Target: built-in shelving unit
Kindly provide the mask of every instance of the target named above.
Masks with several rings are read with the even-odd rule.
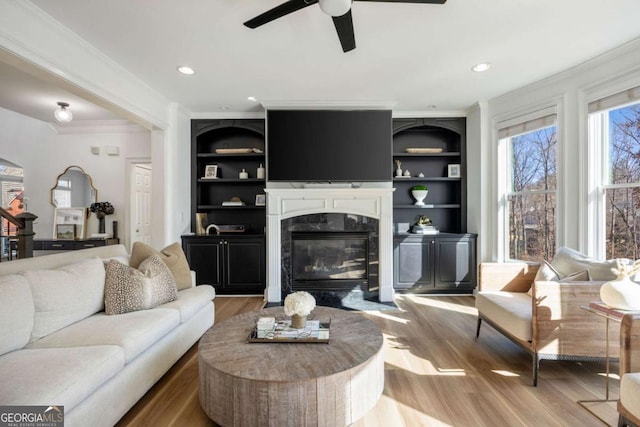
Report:
[[[413,119],[395,119],[393,129],[394,189],[393,212],[395,228],[394,243],[394,287],[396,291],[426,293],[471,293],[476,284],[476,235],[466,233],[466,118],[417,118]],[[410,234],[409,229],[421,215],[426,215],[439,230],[437,235]],[[428,189],[428,194],[424,201],[425,206],[417,206],[411,194],[411,187],[423,183]],[[402,171],[409,170],[410,177],[396,177],[396,161],[400,161]],[[410,153],[406,150],[411,148],[443,150],[435,153]],[[460,176],[449,176],[449,165],[456,165]],[[418,177],[421,172],[424,176]]]

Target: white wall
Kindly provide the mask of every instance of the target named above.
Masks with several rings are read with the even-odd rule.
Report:
[[[55,184],[56,177],[72,164],[82,167],[92,178],[94,186],[98,191],[98,201],[109,201],[114,205],[115,213],[106,217],[106,231],[111,232],[111,223],[115,220],[119,222],[119,234],[123,242],[128,240],[128,226],[125,222],[125,211],[128,206],[126,159],[131,158],[151,157],[150,132],[108,132],[102,129],[101,133],[69,134],[58,134],[53,127],[48,124],[5,109],[0,108],[0,156],[19,165],[24,168],[25,195],[28,199],[28,210],[38,216],[34,226],[37,238],[52,238],[53,232],[54,206],[50,204],[50,190]],[[88,224],[88,234],[98,232],[98,225],[95,215],[91,215]],[[105,152],[106,145],[118,147],[120,151],[119,156],[108,156]],[[93,145],[101,148],[100,155],[91,154],[90,149]]]
[[[483,191],[469,195],[469,205],[482,205],[482,215],[489,219],[480,221],[482,225],[480,233],[489,243],[481,246],[478,255],[479,261],[502,260],[504,254],[499,250],[500,244],[496,238],[500,226],[497,219],[498,194],[495,173],[499,166],[497,162],[497,136],[495,131],[498,123],[518,117],[548,107],[556,107],[558,112],[558,133],[559,137],[558,162],[558,225],[557,246],[568,246],[596,256],[595,249],[591,244],[593,237],[588,226],[587,193],[587,182],[589,167],[587,144],[587,105],[589,101],[633,87],[640,85],[640,38],[581,65],[488,101],[485,113],[481,118],[482,133],[487,132],[487,138],[480,138],[482,146],[481,153],[482,164],[480,170],[471,167],[468,179],[472,182],[483,182]]]

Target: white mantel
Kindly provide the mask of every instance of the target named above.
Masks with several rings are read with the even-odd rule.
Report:
[[[392,211],[392,195],[394,188],[315,188],[311,189],[271,188],[266,188],[267,198],[267,284],[266,295],[268,302],[281,302],[281,220],[303,215],[323,213],[335,213],[356,214],[378,219],[379,251],[379,301],[384,302],[393,301],[394,292],[393,287],[393,234]]]

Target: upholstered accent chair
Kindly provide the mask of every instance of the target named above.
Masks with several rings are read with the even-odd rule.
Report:
[[[620,395],[617,406],[619,414],[619,419],[618,426],[636,426],[640,425],[640,314],[626,314],[623,318],[620,333]]]
[[[476,294],[476,306],[478,314],[476,337],[479,337],[480,328],[483,321],[532,354],[533,386],[537,385],[540,360],[604,360],[606,353],[606,328],[604,319],[579,307],[600,300],[599,291],[604,281],[616,277],[606,278],[606,274],[611,275],[609,262],[598,262],[567,248],[561,248],[556,256],[558,260],[557,265],[563,272],[556,278],[538,270],[552,268],[547,262],[542,264],[521,262],[497,263],[481,263],[479,270],[479,290]],[[613,360],[619,357],[619,346],[614,337],[610,341],[610,356]],[[597,280],[584,280],[575,273],[576,265],[584,271],[589,270],[587,276]],[[618,322],[609,322],[610,337],[618,336]],[[576,259],[578,264],[572,264]]]

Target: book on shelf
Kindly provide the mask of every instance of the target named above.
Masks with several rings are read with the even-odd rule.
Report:
[[[245,206],[245,202],[241,201],[223,201],[222,204],[222,206]]]

